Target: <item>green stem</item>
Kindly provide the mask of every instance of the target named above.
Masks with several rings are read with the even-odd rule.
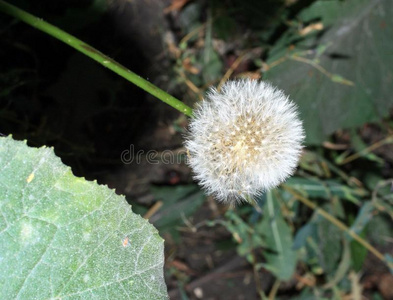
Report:
[[[74,48],[89,57],[141,88],[154,96],[188,116],[192,116],[192,109],[181,101],[170,95],[153,84],[134,73],[125,67],[89,45],[73,36],[33,15],[25,11],[2,0],[0,0],[0,11],[12,16],[52,36]]]

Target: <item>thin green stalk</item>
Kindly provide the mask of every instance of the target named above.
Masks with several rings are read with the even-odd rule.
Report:
[[[355,240],[359,243],[365,248],[376,256],[380,260],[386,264],[389,268],[393,269],[393,263],[389,262],[381,252],[379,251],[368,242],[361,237],[352,230],[342,222],[329,213],[322,209],[305,197],[298,193],[290,187],[284,185],[284,189],[291,193],[295,198],[310,208],[323,217],[349,235]]]
[[[91,46],[60,29],[25,11],[2,0],[0,0],[0,11],[12,16],[46,33],[52,36],[74,48],[89,57],[141,88],[154,96],[188,116],[192,116],[192,109],[181,101],[170,95],[153,84],[134,73],[128,69]]]

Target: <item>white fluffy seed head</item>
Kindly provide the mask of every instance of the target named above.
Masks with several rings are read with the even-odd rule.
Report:
[[[185,141],[185,146],[189,153],[188,162],[201,186],[210,194],[215,196],[219,201],[234,203],[260,195],[264,191],[277,186],[293,173],[298,163],[304,137],[304,131],[294,103],[290,101],[285,94],[268,83],[250,80],[240,80],[238,81],[229,81],[223,85],[221,91],[211,88],[205,100],[200,103],[194,111],[194,116],[190,122],[188,134]]]

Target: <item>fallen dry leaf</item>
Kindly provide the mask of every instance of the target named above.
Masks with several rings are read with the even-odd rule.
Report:
[[[173,0],[171,5],[167,7],[164,9],[164,13],[166,14],[172,11],[177,11],[181,10],[182,7],[190,1],[191,0]]]

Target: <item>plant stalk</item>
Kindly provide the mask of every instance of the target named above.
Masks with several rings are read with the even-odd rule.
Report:
[[[187,116],[192,116],[192,109],[182,102],[141,77],[106,55],[84,42],[60,29],[29,13],[21,9],[2,0],[0,0],[0,11],[18,19],[54,37],[89,57],[111,70],[122,77],[136,85],[157,98],[181,112]]]

